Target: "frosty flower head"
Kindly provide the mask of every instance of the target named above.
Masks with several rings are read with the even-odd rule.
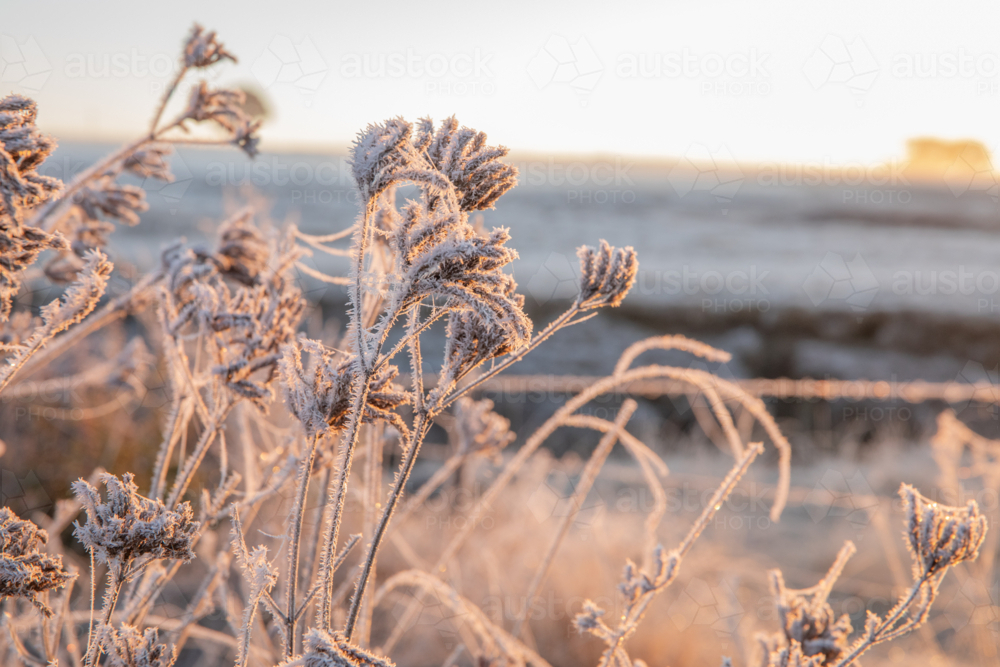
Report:
[[[18,95],[11,95],[0,99],[0,219],[8,216],[19,221],[19,209],[30,208],[47,201],[62,188],[62,182],[58,179],[37,173],[38,168],[56,147],[55,140],[39,132],[35,126],[37,107],[34,101]]]
[[[247,96],[241,91],[222,89],[212,89],[203,81],[192,91],[185,117],[196,122],[213,121],[223,128],[232,137],[232,143],[243,150],[249,157],[255,157],[258,151],[259,138],[255,134],[261,123],[249,116],[243,108]]]
[[[602,619],[606,612],[590,600],[584,600],[582,611],[575,616],[573,623],[578,632],[583,633],[589,633],[603,639],[611,636],[611,629],[606,625]]]
[[[777,607],[786,643],[799,647],[804,656],[821,655],[825,661],[833,661],[848,647],[848,639],[853,629],[848,615],[844,614],[838,618],[828,603],[828,598],[847,561],[856,551],[854,544],[848,541],[840,552],[837,559],[825,577],[815,587],[800,590],[788,589],[785,585],[782,573],[778,570],[771,571],[771,589],[777,600]]]
[[[427,193],[427,208],[434,211],[441,202],[448,202],[448,206],[464,213],[493,207],[497,199],[517,184],[517,169],[500,161],[508,152],[508,148],[486,146],[486,134],[464,127],[460,128],[457,120],[452,117],[443,122],[436,132],[431,119],[421,119],[414,138],[414,126],[401,118],[394,118],[379,124],[372,124],[359,134],[352,148],[352,172],[363,198],[369,205],[394,184],[408,180],[422,185]]]
[[[529,318],[518,308],[518,317],[505,326],[488,320],[484,321],[477,312],[465,310],[456,310],[449,315],[446,331],[447,335],[445,347],[442,377],[434,391],[435,395],[443,396],[459,381],[484,362],[504,355],[521,348],[530,337],[532,324]],[[513,295],[518,299],[515,303],[519,306],[523,305],[523,295]]]
[[[172,145],[165,143],[151,143],[134,151],[123,161],[123,168],[127,171],[142,178],[154,178],[166,182],[173,182],[174,178],[166,158],[173,153]]]
[[[43,554],[40,550],[47,541],[47,533],[30,521],[20,519],[9,509],[4,507],[0,509],[0,599],[8,597],[20,597],[29,601],[46,615],[51,615],[51,610],[38,599],[38,595],[46,591],[62,587],[75,576],[64,568],[61,556]]]
[[[151,627],[141,634],[137,628],[123,622],[119,627],[109,623],[102,627],[100,641],[108,657],[109,664],[113,667],[168,667],[174,663],[174,657],[163,644],[158,643],[158,629]]]
[[[153,500],[139,495],[131,473],[125,473],[120,480],[113,475],[105,473],[100,477],[107,490],[107,500],[103,502],[98,490],[81,478],[72,487],[78,500],[87,512],[87,522],[83,525],[74,522],[74,534],[94,555],[98,561],[120,569],[119,574],[126,573],[131,563],[139,559],[175,559],[186,561],[193,559],[192,543],[201,525],[193,519],[193,512],[189,503],[181,503],[176,510],[168,510],[160,499]]]
[[[296,659],[284,662],[281,667],[356,667],[394,667],[394,663],[385,658],[380,657],[344,640],[339,634],[331,634],[321,629],[315,628],[305,634],[304,643],[304,654]]]
[[[21,224],[21,212],[43,203],[58,193],[63,185],[60,180],[39,174],[37,170],[57,145],[52,138],[40,133],[35,126],[37,108],[34,101],[18,95],[11,95],[0,99],[0,322],[6,321],[11,309],[13,298],[21,288],[21,271],[36,261],[39,253],[49,249],[65,249],[69,246],[62,236]]]
[[[606,306],[617,307],[624,299],[634,284],[638,268],[638,261],[634,249],[630,246],[623,248],[614,248],[602,239],[599,249],[585,246],[578,249],[577,253],[581,263],[580,292],[577,303],[584,309]]]
[[[378,124],[371,124],[363,131],[359,133],[351,149],[351,161],[352,175],[365,201],[373,201],[392,184],[397,172],[408,166],[414,152],[410,150],[409,139],[412,133],[412,125],[401,118],[394,118]]]
[[[460,450],[480,454],[498,462],[502,450],[515,439],[515,434],[509,430],[510,421],[493,411],[494,403],[488,399],[477,401],[467,397],[462,397],[455,403],[455,426],[458,437]]]
[[[459,193],[459,203],[462,210],[467,212],[492,208],[497,199],[516,185],[518,172],[516,168],[499,160],[509,152],[505,146],[486,146],[486,134],[464,127],[460,128],[457,120],[454,116],[445,120],[437,132],[433,134],[433,123],[428,119],[422,119],[416,145],[425,150],[433,165],[452,183]]]
[[[303,425],[309,437],[328,430],[339,431],[347,425],[352,405],[352,387],[356,374],[356,357],[327,350],[320,342],[303,338],[284,347],[280,367],[287,400],[290,409]],[[395,410],[410,401],[410,394],[394,383],[399,371],[394,365],[384,365],[370,381],[368,396],[361,423],[388,422],[403,434],[407,427]],[[302,351],[306,351],[310,357],[308,368],[302,364]]]
[[[192,28],[184,47],[183,60],[185,67],[200,68],[208,67],[226,58],[234,63],[238,60],[224,48],[222,44],[217,41],[215,31],[207,31],[201,26],[196,23]]]
[[[272,396],[270,385],[275,375],[282,345],[293,338],[304,308],[300,292],[283,279],[276,279],[249,289],[243,288],[221,305],[213,319],[215,331],[227,333],[220,341],[220,362],[212,371],[222,378],[225,386],[233,392],[256,403],[261,408]]]
[[[206,273],[192,265],[190,255],[180,251],[175,257],[165,259],[176,272],[173,276],[177,283],[176,293],[164,292],[166,299],[164,315],[168,332],[177,337],[185,327],[195,324],[204,332],[213,334],[210,341],[215,363],[212,371],[232,393],[252,401],[262,409],[272,397],[271,384],[274,378],[281,346],[293,338],[304,308],[301,292],[287,279],[281,267],[258,284],[233,290],[212,271]]]
[[[13,305],[13,299],[20,290],[22,282],[22,271],[36,261],[41,252],[51,249],[67,249],[69,245],[61,234],[49,234],[38,228],[15,224],[13,217],[4,217],[0,212],[0,323],[7,320]]]
[[[943,572],[950,567],[964,561],[976,559],[987,530],[986,520],[975,501],[971,501],[963,508],[942,505],[925,498],[913,486],[902,484],[899,492],[904,504],[907,520],[906,536],[909,549],[914,559],[915,576],[928,576]]]
[[[212,258],[221,273],[246,285],[253,285],[266,267],[271,256],[270,245],[260,230],[251,224],[253,213],[252,209],[245,209],[220,225],[219,232],[218,246]]]
[[[81,190],[74,198],[74,202],[86,216],[86,220],[99,220],[103,218],[134,226],[138,224],[140,220],[138,213],[148,210],[148,203],[145,198],[145,193],[142,188],[130,185],[122,185],[116,182],[117,174],[110,173],[103,176]]]

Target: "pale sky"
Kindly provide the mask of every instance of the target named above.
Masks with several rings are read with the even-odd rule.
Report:
[[[667,157],[687,154],[698,144],[735,161],[877,162],[904,155],[906,138],[917,136],[980,140],[995,153],[1000,145],[1000,3],[733,1],[566,2],[559,5],[515,0],[490,4],[465,1],[434,3],[297,1],[232,3],[180,0],[164,3],[87,1],[5,0],[0,35],[0,93],[27,93],[40,103],[42,129],[65,138],[123,139],[141,132],[193,20],[215,30],[241,63],[219,67],[211,77],[219,83],[251,84],[267,93],[275,116],[264,128],[265,149],[342,150],[364,124],[397,115],[412,119],[456,114],[462,123],[486,131],[494,142],[532,152]]]

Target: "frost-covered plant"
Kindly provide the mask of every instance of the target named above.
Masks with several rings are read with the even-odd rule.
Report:
[[[720,485],[678,548],[665,552],[661,545],[655,549],[651,561],[652,566],[649,572],[641,570],[631,561],[627,563],[619,590],[626,604],[616,627],[610,626],[603,621],[605,611],[589,600],[584,602],[583,611],[575,617],[574,624],[578,631],[592,635],[602,640],[607,646],[599,663],[600,667],[632,667],[633,663],[622,644],[637,628],[652,600],[674,581],[684,558],[756,457],[764,449],[760,443],[754,443],[748,449],[742,460],[737,463]]]
[[[122,624],[118,627],[108,625],[103,628],[100,641],[112,667],[170,667],[178,657],[168,652],[166,646],[158,642],[158,629],[149,627],[143,632],[128,624]]]
[[[86,261],[76,280],[66,291],[61,299],[57,299],[42,308],[42,321],[21,344],[14,345],[6,344],[0,351],[10,353],[0,368],[0,392],[8,385],[14,376],[34,354],[58,334],[79,323],[94,310],[105,291],[113,266],[100,251],[88,251],[85,257]]]
[[[125,473],[120,480],[113,475],[105,473],[100,477],[107,490],[107,500],[102,500],[98,491],[89,482],[81,479],[74,483],[73,489],[87,516],[87,523],[75,525],[74,534],[99,562],[109,565],[111,571],[125,579],[151,560],[164,558],[185,561],[193,559],[192,542],[199,529],[199,523],[193,520],[193,511],[189,503],[182,503],[176,511],[167,509],[162,501],[150,499],[139,495],[132,473]]]
[[[204,83],[196,86],[186,109],[173,120],[161,123],[164,110],[188,71],[201,70],[226,59],[236,61],[217,40],[215,34],[195,25],[185,42],[179,71],[168,87],[155,114],[148,133],[92,165],[65,185],[58,179],[38,174],[38,169],[55,147],[56,142],[36,129],[37,107],[33,101],[13,94],[0,100],[0,326],[8,319],[25,270],[33,264],[44,250],[56,251],[44,269],[50,280],[71,282],[93,270],[92,254],[104,246],[115,222],[133,225],[139,223],[139,214],[148,208],[142,188],[117,181],[125,173],[166,181],[174,180],[166,160],[175,144],[234,144],[252,157],[257,151],[259,123],[242,110],[244,95],[241,91],[209,90]],[[89,326],[80,327],[74,336],[86,335],[121,311],[145,297],[158,276],[138,283],[128,295],[115,301]],[[16,356],[0,377],[0,391],[23,366],[48,343],[54,333],[40,339],[35,347],[15,350]],[[222,129],[225,139],[193,139],[188,135],[191,123],[207,122]],[[60,351],[70,348],[69,335]]]
[[[353,356],[327,349],[318,341],[304,338],[285,346],[281,366],[282,378],[289,408],[304,427],[310,438],[320,433],[337,432],[344,428],[348,420],[352,401],[351,392],[356,373],[356,362]],[[404,434],[407,429],[396,409],[410,401],[410,395],[393,382],[398,375],[398,368],[388,363],[371,380],[361,423],[389,422]],[[309,353],[308,369],[302,364],[302,351]]]
[[[280,667],[395,667],[394,663],[387,660],[346,641],[342,637],[328,633],[320,629],[313,629],[306,633],[304,641],[305,651],[301,656],[281,663]]]
[[[0,599],[11,597],[27,599],[45,615],[52,616],[52,610],[38,597],[44,592],[63,587],[76,576],[65,569],[61,556],[46,554],[40,550],[48,540],[48,534],[30,521],[19,519],[9,508],[0,508]]]
[[[808,589],[796,590],[787,588],[780,570],[770,571],[772,592],[777,600],[778,615],[782,625],[783,635],[776,635],[770,639],[763,637],[759,638],[763,653],[764,666],[807,664],[815,663],[821,665],[837,659],[848,647],[848,639],[853,630],[849,617],[845,614],[838,618],[828,603],[828,599],[849,558],[855,553],[856,547],[849,541],[841,550],[836,560],[824,578],[815,586]]]
[[[852,627],[846,614],[837,619],[826,601],[846,562],[855,551],[853,543],[846,544],[822,581],[813,588],[802,590],[786,590],[780,570],[771,572],[772,583],[784,632],[770,637],[758,637],[762,650],[760,667],[850,667],[872,646],[901,637],[923,625],[927,619],[943,578],[949,569],[960,563],[977,559],[988,527],[974,500],[962,508],[945,506],[925,498],[910,485],[902,484],[899,490],[906,514],[904,535],[912,558],[912,582],[909,589],[883,617],[868,610],[864,629],[852,643],[847,643]]]
[[[55,196],[62,189],[62,182],[57,179],[39,174],[38,169],[55,148],[55,140],[36,129],[37,106],[34,101],[17,95],[11,95],[0,99],[0,322],[5,321],[11,312],[13,298],[20,289],[22,271],[35,262],[39,254],[46,250],[67,248],[67,243],[61,235],[49,233],[37,227],[23,224],[24,211],[28,211]]]
[[[133,579],[155,560],[170,558],[184,563],[196,557],[192,549],[200,527],[199,522],[193,520],[193,511],[189,503],[182,503],[175,511],[166,508],[162,501],[149,499],[139,495],[132,473],[125,473],[120,480],[113,475],[105,473],[100,476],[107,489],[107,498],[103,501],[97,489],[82,478],[72,485],[78,501],[86,512],[87,522],[83,524],[75,523],[74,536],[90,551],[93,561],[108,565],[108,583],[104,599],[101,622],[90,640],[86,656],[88,664],[95,664],[103,647],[110,642],[126,653],[136,648],[125,642],[132,635],[108,635],[108,628],[124,584]]]

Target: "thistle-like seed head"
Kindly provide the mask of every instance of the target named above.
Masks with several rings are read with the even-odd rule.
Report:
[[[583,245],[577,252],[581,264],[578,303],[583,310],[605,306],[618,307],[634,284],[638,269],[638,261],[634,249],[630,246],[623,248],[614,248],[602,239],[599,249]]]
[[[986,518],[982,515],[976,502],[972,500],[963,508],[942,505],[926,498],[910,485],[902,484],[899,491],[907,515],[906,532],[908,547],[913,557],[915,576],[931,576],[942,572],[948,568],[961,562],[977,558],[987,530]]]
[[[139,559],[155,559],[166,558],[188,561],[194,558],[192,543],[201,525],[193,519],[193,512],[189,503],[184,502],[174,510],[168,510],[160,499],[153,500],[139,495],[132,473],[125,473],[120,480],[113,475],[105,473],[100,477],[107,490],[107,500],[102,500],[98,491],[82,478],[74,483],[72,488],[86,512],[87,520],[85,524],[74,523],[74,534],[94,555],[98,561],[120,569],[120,574],[128,571],[130,564]]]
[[[64,568],[61,556],[44,554],[41,550],[48,539],[47,533],[30,521],[20,519],[9,509],[4,507],[0,509],[0,599],[7,597],[20,597],[29,601],[46,615],[51,615],[51,610],[38,599],[38,595],[46,591],[62,587],[76,576]]]

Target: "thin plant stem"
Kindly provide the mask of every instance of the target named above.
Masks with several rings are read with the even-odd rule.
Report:
[[[298,581],[299,556],[302,527],[306,501],[311,473],[321,435],[318,433],[311,438],[308,455],[303,461],[300,469],[295,502],[293,506],[290,519],[291,529],[288,551],[286,611],[287,626],[286,624],[285,660],[289,659],[295,652],[296,636],[296,592]]]

